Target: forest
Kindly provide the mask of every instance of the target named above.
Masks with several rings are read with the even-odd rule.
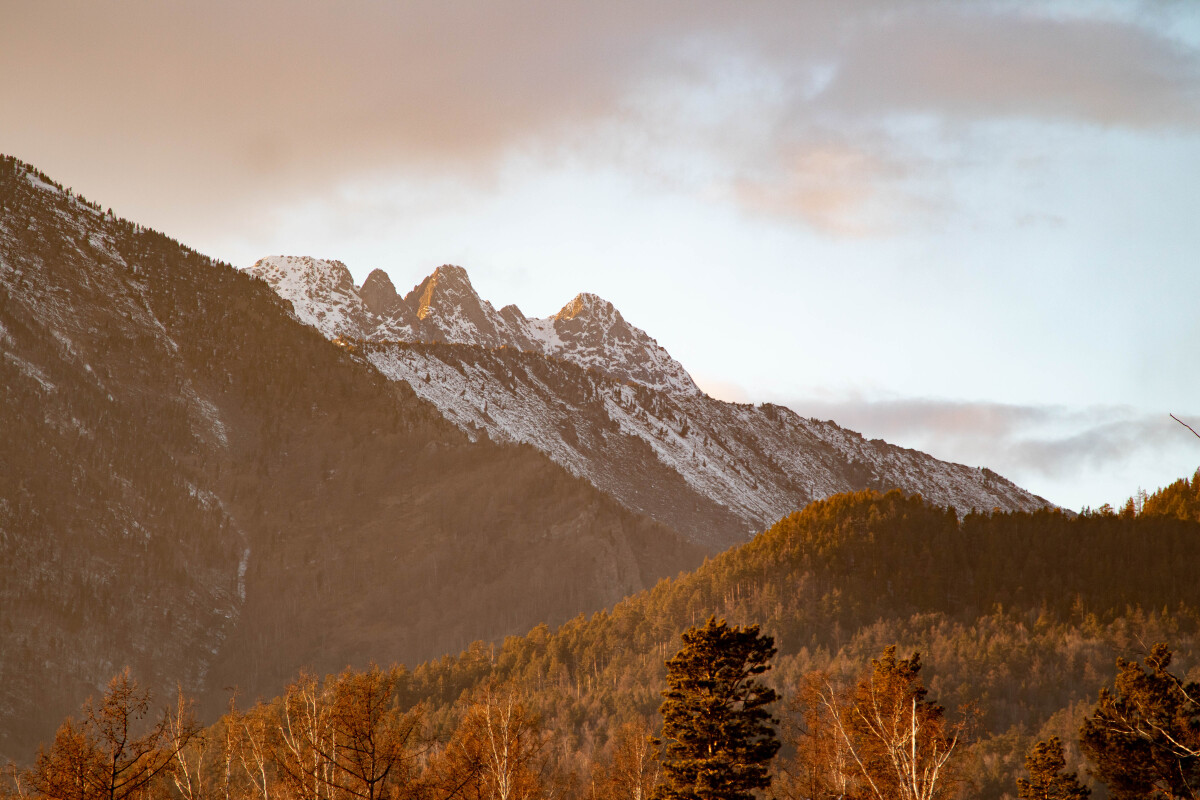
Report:
[[[779,798],[892,797],[1188,797],[1200,774],[1200,715],[1196,661],[1200,592],[1190,568],[1200,524],[1200,472],[1114,511],[956,514],[902,493],[860,492],[815,502],[742,546],[594,615],[465,650],[415,667],[362,665],[322,677],[304,671],[276,698],[245,698],[231,687],[227,713],[203,727],[189,698],[148,698],[128,669],[61,726],[24,768],[9,766],[5,792],[30,798],[304,798],[308,800],[397,797],[513,800],[558,797],[597,800],[682,796],[670,785],[672,741],[664,729],[669,668],[681,655],[681,637],[720,622],[770,638],[770,661],[752,678],[774,697],[768,713],[782,745],[770,765],[770,786],[753,792]],[[734,797],[712,788],[693,797]]]

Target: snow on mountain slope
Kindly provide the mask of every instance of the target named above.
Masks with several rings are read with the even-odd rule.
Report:
[[[659,390],[698,395],[700,391],[681,364],[643,331],[628,324],[612,304],[593,294],[581,293],[551,318],[554,336],[546,338],[546,353]]]
[[[358,293],[348,268],[341,261],[326,261],[309,257],[277,256],[259,260],[248,272],[270,284],[282,298],[290,301],[299,320],[321,331],[328,337],[364,338],[375,328],[374,316]]]
[[[1032,510],[1048,504],[988,470],[943,462],[926,454],[870,440],[830,422],[807,419],[786,408],[772,405],[753,406],[722,402],[701,394],[671,393],[617,381],[599,372],[517,350],[427,344],[362,342],[353,346],[390,379],[405,381],[470,435],[531,444],[633,509],[645,513],[710,546],[726,546],[818,498],[862,488],[901,489],[965,512],[995,508]]]
[[[899,488],[961,510],[1032,510],[1048,503],[989,471],[943,462],[923,453],[869,440],[832,422],[805,419],[784,407],[740,405],[715,400],[699,391],[681,365],[644,332],[628,324],[611,304],[592,294],[581,294],[550,319],[526,319],[515,305],[498,311],[477,297],[461,267],[441,267],[402,299],[381,272],[372,273],[361,293],[350,297],[341,284],[313,274],[302,261],[292,260],[301,273],[282,280],[274,270],[251,269],[302,303],[296,315],[363,356],[387,377],[407,383],[470,436],[530,444],[633,509],[642,512],[711,547],[726,547],[815,499],[850,490]],[[365,336],[347,336],[340,321],[356,315],[359,304],[372,314]],[[320,297],[333,307],[321,314]]]

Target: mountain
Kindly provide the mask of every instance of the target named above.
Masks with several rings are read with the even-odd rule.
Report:
[[[550,319],[527,319],[514,305],[497,312],[475,293],[463,268],[442,266],[402,298],[384,273],[375,269],[358,290],[343,263],[302,257],[272,257],[258,262],[247,272],[268,282],[293,307],[296,318],[362,354],[385,375],[410,387],[473,438],[529,443],[636,512],[646,514],[710,548],[722,550],[811,501],[845,491],[899,488],[966,513],[973,509],[1033,510],[1049,504],[989,470],[940,461],[926,454],[865,438],[832,422],[805,418],[782,406],[727,404],[701,392],[681,365],[643,331],[629,324],[613,305],[592,294],[580,294]]]
[[[237,685],[246,698],[277,691],[303,665],[321,673],[374,659],[409,663],[599,609],[702,560],[703,552],[670,529],[622,506],[531,447],[468,436],[404,384],[387,380],[358,352],[335,344],[294,318],[293,307],[261,282],[77,197],[26,163],[0,158],[0,609],[0,756],[27,757],[60,719],[126,664],[163,699],[179,683],[212,710],[224,706],[224,687]],[[377,315],[353,315],[362,298],[345,274],[325,269],[320,292],[347,298],[341,325],[363,324]]]

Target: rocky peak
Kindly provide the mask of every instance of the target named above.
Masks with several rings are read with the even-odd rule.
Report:
[[[325,260],[304,256],[272,256],[260,260],[245,271],[269,283],[281,297],[291,302],[296,316],[302,321],[319,329],[331,338],[339,336],[361,338],[371,326],[370,319],[371,313],[355,288],[352,275],[344,263],[334,260]]]
[[[471,307],[480,305],[480,299],[474,289],[464,268],[453,265],[444,265],[437,268],[410,292],[405,298],[406,303],[415,311],[419,319],[423,320],[438,313],[440,307],[451,308]]]
[[[696,394],[699,390],[683,367],[643,331],[628,324],[613,304],[594,294],[581,293],[550,318],[554,331],[552,344],[560,356],[600,370],[617,378],[644,384],[660,390]]]
[[[557,320],[570,320],[580,317],[607,319],[621,319],[621,316],[612,304],[597,295],[585,292],[578,295],[553,316]]]
[[[511,324],[524,323],[528,320],[517,305],[510,304],[500,309],[500,315]]]
[[[397,292],[387,273],[379,269],[375,269],[367,277],[358,293],[369,310],[379,316],[392,316],[404,302]]]
[[[555,329],[560,339],[570,347],[603,347],[608,339],[630,341],[634,338],[633,331],[613,304],[592,293],[581,293],[552,317]]]
[[[507,324],[490,303],[480,298],[473,288],[465,269],[452,265],[440,266],[405,297],[405,303],[416,318],[418,327],[416,334],[420,340],[433,340],[496,347],[504,345],[521,345],[514,340]]]
[[[346,336],[384,341],[437,341],[493,347],[508,346],[562,358],[616,377],[666,391],[696,394],[700,392],[684,368],[643,331],[629,324],[613,304],[590,292],[577,295],[556,314],[544,319],[528,319],[515,304],[498,311],[476,293],[464,268],[453,265],[440,266],[402,298],[387,275],[379,269],[372,272],[359,290],[355,289],[349,272],[343,264],[307,258],[274,257],[261,261],[248,271],[270,282],[281,296],[292,301],[298,317],[323,331],[327,337]]]

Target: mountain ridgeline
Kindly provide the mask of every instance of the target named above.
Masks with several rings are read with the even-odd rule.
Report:
[[[301,665],[322,671],[373,660],[413,662],[604,607],[700,561],[704,553],[668,527],[632,512],[528,446],[471,440],[404,384],[387,380],[365,360],[294,320],[290,306],[258,280],[84,201],[24,163],[5,157],[0,166],[0,552],[0,756],[28,756],[29,743],[45,738],[59,719],[126,664],[161,697],[178,682],[212,708],[223,706],[223,687],[236,684],[249,696],[276,692]]]
[[[374,270],[359,288],[341,262],[283,256],[264,259],[249,269],[291,303],[297,318],[363,354],[385,376],[408,385],[472,438],[529,443],[632,509],[668,525],[699,544],[718,550],[737,543],[812,500],[847,491],[899,488],[966,513],[973,509],[1034,510],[1048,503],[988,470],[939,461],[931,456],[862,437],[831,422],[803,418],[784,406],[722,403],[700,391],[679,362],[604,299],[582,293],[548,319],[529,319],[514,305],[497,311],[475,293],[463,268],[443,265],[402,298],[382,271]]]

